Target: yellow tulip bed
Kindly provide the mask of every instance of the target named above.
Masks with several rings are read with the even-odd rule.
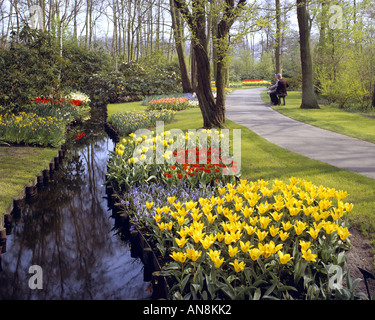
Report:
[[[18,144],[22,143],[30,145],[52,146],[55,147],[60,146],[64,141],[65,127],[66,123],[61,119],[49,116],[41,117],[34,113],[29,113],[21,112],[18,114],[0,114],[0,141]]]
[[[254,79],[250,80],[248,79],[246,79],[241,82],[242,84],[242,86],[266,86],[272,84],[268,81],[258,79]]]
[[[257,298],[300,299],[328,299],[333,297],[335,290],[329,286],[331,266],[345,267],[345,250],[349,248],[349,233],[345,215],[352,210],[353,205],[342,200],[346,197],[346,192],[314,185],[309,182],[292,177],[288,184],[277,180],[270,182],[259,180],[255,182],[243,180],[236,184],[229,183],[219,188],[217,195],[210,198],[201,198],[195,202],[188,199],[184,202],[176,201],[174,196],[168,198],[168,205],[154,208],[153,202],[147,202],[146,207],[149,225],[154,231],[159,243],[164,249],[165,255],[170,257],[170,261],[163,269],[162,274],[174,280],[170,296],[175,299],[253,299]]]

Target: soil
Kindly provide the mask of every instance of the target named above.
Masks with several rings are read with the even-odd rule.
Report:
[[[350,235],[351,249],[346,253],[347,261],[347,267],[350,271],[350,274],[353,282],[356,278],[360,278],[363,280],[357,285],[356,291],[361,291],[367,295],[366,285],[365,284],[364,277],[358,268],[364,269],[370,273],[375,276],[374,259],[374,248],[369,239],[365,237],[355,228],[350,229],[351,237]],[[371,297],[375,295],[375,279],[368,279],[367,282]]]

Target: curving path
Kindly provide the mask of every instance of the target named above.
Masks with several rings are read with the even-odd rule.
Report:
[[[226,117],[235,122],[248,128],[260,136],[273,143],[281,147],[308,157],[317,160],[330,164],[339,168],[346,169],[363,175],[368,177],[375,178],[375,144],[322,129],[291,119],[275,111],[261,100],[260,93],[266,89],[263,88],[257,88],[253,89],[244,89],[235,91],[226,97]]]

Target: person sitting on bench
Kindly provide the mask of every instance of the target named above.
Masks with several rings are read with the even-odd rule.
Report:
[[[267,92],[270,96],[271,101],[271,105],[276,105],[278,104],[278,100],[277,96],[276,91],[278,87],[279,78],[278,77],[279,74],[275,74],[275,77],[276,81],[274,85],[269,87],[269,91]]]
[[[284,98],[284,106],[285,104],[285,96],[287,96],[287,89],[288,85],[285,79],[283,79],[281,74],[279,73],[275,75],[277,79],[277,80],[274,86],[270,87],[270,89],[272,88],[273,90],[269,92],[269,93],[271,100],[271,104],[275,105],[279,105],[280,103],[279,97],[280,98]]]

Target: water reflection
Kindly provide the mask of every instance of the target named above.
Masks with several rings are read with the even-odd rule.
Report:
[[[85,130],[85,136],[80,140],[70,139],[69,152],[59,170],[55,175],[55,182],[43,188],[43,192],[39,192],[37,198],[25,207],[14,222],[11,234],[7,238],[7,252],[2,255],[2,272],[0,272],[0,299],[148,299],[151,293],[147,290],[149,283],[143,281],[143,265],[140,260],[131,258],[129,245],[121,240],[113,228],[114,222],[108,211],[105,195],[104,181],[109,150],[113,150],[114,144],[105,134],[102,126],[97,127],[95,123],[90,123],[80,130]],[[43,271],[43,289],[30,290],[28,283],[33,274],[28,273],[30,265],[40,265]]]

